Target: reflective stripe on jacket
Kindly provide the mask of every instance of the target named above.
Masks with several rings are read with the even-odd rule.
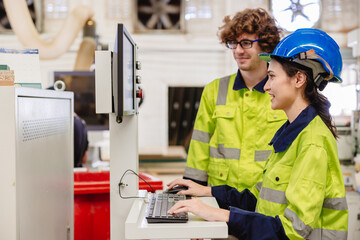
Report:
[[[287,236],[291,239],[347,239],[348,219],[348,214],[343,177],[339,162],[336,141],[331,133],[319,116],[316,116],[299,134],[291,144],[285,151],[277,152],[273,152],[270,156],[264,169],[263,182],[255,185],[252,191],[258,199],[256,209],[257,212],[270,216],[279,216]]]
[[[268,144],[278,128],[285,122],[286,116],[284,112],[277,110],[275,111],[271,109],[270,97],[268,93],[245,88],[238,90],[233,90],[236,74],[212,81],[205,87],[202,96],[195,123],[187,160],[187,166],[185,170],[184,177],[209,184],[213,186],[222,185],[228,185],[236,188],[241,191],[246,188],[250,188],[261,179],[264,165],[271,152],[272,147]]]

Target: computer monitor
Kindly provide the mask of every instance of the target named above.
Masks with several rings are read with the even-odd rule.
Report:
[[[123,118],[121,117],[135,114],[137,110],[136,97],[136,88],[135,90],[136,82],[135,72],[136,56],[136,45],[135,43],[126,29],[123,24],[118,24],[116,37],[112,60],[113,80],[113,91],[114,107],[114,111],[116,115],[116,122],[121,123]]]
[[[54,71],[54,84],[58,81],[62,81],[65,85],[63,90],[68,91],[74,92],[74,112],[82,118],[86,123],[89,131],[108,130],[109,128],[109,118],[108,114],[96,114],[95,107],[95,75],[94,71]]]

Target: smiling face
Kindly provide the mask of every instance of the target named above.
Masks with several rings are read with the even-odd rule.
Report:
[[[236,48],[232,50],[233,52],[233,56],[235,60],[237,63],[239,69],[243,71],[251,71],[259,69],[257,68],[262,68],[262,69],[266,66],[266,62],[265,62],[259,58],[258,54],[262,52],[263,52],[260,47],[258,42],[252,42],[252,47],[248,49],[244,49],[238,44]],[[256,34],[247,34],[245,33],[236,39],[237,42],[240,42],[242,40],[250,40],[252,41],[257,39],[258,38]]]
[[[269,78],[267,82],[264,87],[264,90],[268,92],[272,98],[271,101],[271,105],[272,109],[284,110],[290,122],[291,123],[298,115],[304,109],[310,104],[309,100],[305,97],[305,89],[307,85],[307,81],[308,77],[304,71],[297,68],[285,61],[282,65],[278,60],[272,59],[269,64],[268,70],[268,74]],[[284,66],[287,67],[285,72]]]
[[[271,101],[271,105],[272,109],[281,109],[286,112],[289,108],[290,109],[294,102],[296,98],[297,94],[297,88],[295,87],[296,79],[296,75],[292,77],[288,76],[282,66],[279,62],[273,59],[270,62],[268,69],[268,74],[269,78],[265,86],[264,85],[264,90],[268,92],[272,98]]]

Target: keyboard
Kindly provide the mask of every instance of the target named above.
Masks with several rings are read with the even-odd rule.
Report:
[[[167,213],[170,208],[177,202],[181,200],[185,200],[187,196],[182,195],[163,193],[148,193],[148,205],[146,213],[146,218],[148,223],[186,223],[188,220],[188,213],[182,213],[171,215]]]

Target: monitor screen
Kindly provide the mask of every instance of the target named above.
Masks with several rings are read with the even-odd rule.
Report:
[[[114,111],[116,115],[116,121],[120,123],[123,116],[132,115],[136,113],[135,74],[136,48],[135,43],[126,29],[123,24],[118,24],[113,56],[113,87],[114,107]]]
[[[86,122],[88,130],[109,130],[109,121],[108,114],[96,114],[95,103],[95,73],[92,71],[59,71],[54,73],[54,83],[59,80],[63,81],[65,84],[65,91],[72,91],[74,94],[74,112],[82,118]]]

